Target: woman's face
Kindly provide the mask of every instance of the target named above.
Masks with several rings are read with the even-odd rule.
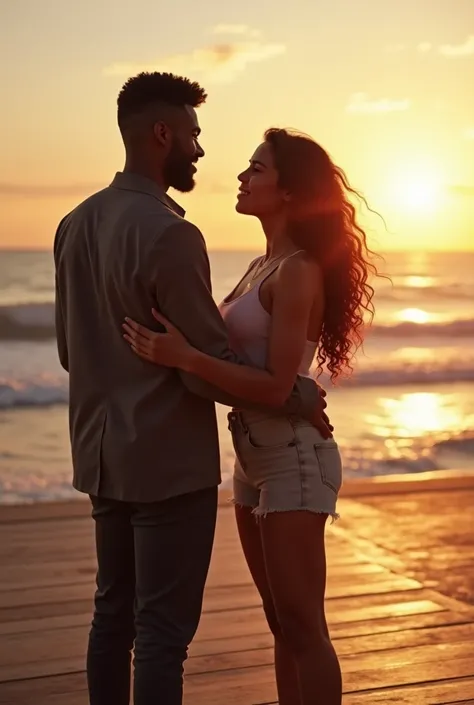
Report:
[[[278,186],[278,173],[275,167],[272,150],[269,144],[264,142],[257,148],[250,161],[249,167],[237,177],[241,183],[237,199],[236,209],[238,213],[255,216],[260,218],[279,213],[285,208],[289,198],[287,193]]]

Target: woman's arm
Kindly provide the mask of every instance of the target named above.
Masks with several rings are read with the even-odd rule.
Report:
[[[215,361],[195,350],[187,356],[188,370],[195,374],[230,392],[232,390],[250,401],[257,401],[279,408],[288,397],[295,382],[307,340],[309,321],[320,279],[319,267],[302,256],[294,256],[283,262],[276,274],[273,290],[273,299],[269,345],[266,370],[262,370]]]
[[[177,329],[155,312],[155,317],[167,327],[168,334],[151,333],[131,321],[126,331],[133,349],[144,358],[162,365],[177,367],[198,377],[230,393],[252,402],[260,403],[277,408],[281,407],[290,394],[295,382],[307,339],[308,324],[317,292],[321,292],[321,274],[318,266],[303,255],[296,255],[283,262],[276,274],[273,290],[273,300],[267,369],[263,370],[237,364],[210,356],[191,346]]]
[[[171,225],[156,240],[149,258],[148,287],[160,313],[172,322],[192,346],[213,357],[240,365],[251,365],[251,362],[231,349],[225,324],[212,296],[209,261],[203,234],[190,222],[182,221]],[[278,412],[282,414],[297,414],[313,422],[318,411],[322,406],[321,390],[312,379],[298,377],[291,394]],[[246,408],[246,404],[251,408],[262,411],[269,410],[264,404],[250,402],[237,395],[233,395],[197,376],[179,368],[180,380],[188,391],[199,396],[231,407]],[[168,366],[175,367],[172,361]]]

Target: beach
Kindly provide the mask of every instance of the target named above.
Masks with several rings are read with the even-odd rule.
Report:
[[[358,353],[353,377],[333,387],[326,377],[319,379],[328,392],[328,409],[342,453],[346,479],[450,469],[469,470],[474,466],[474,253],[410,253],[385,254],[380,270],[392,278],[376,280],[376,315],[363,350]],[[66,499],[78,496],[72,488],[67,413],[67,376],[58,364],[54,333],[54,276],[51,252],[1,252],[0,263],[0,503],[6,504]],[[233,287],[256,252],[210,252],[214,297],[218,303]],[[234,456],[227,428],[227,409],[217,406],[224,487],[229,485]]]

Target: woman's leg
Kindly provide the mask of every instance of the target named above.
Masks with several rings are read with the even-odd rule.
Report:
[[[292,653],[285,644],[276,614],[271,593],[267,579],[259,526],[261,519],[257,521],[250,508],[236,505],[236,519],[241,543],[250,572],[261,597],[269,626],[274,636],[275,642],[275,667],[279,701],[279,705],[300,705],[298,680],[295,660]]]
[[[259,522],[267,577],[279,626],[288,649],[293,654],[297,667],[301,705],[341,705],[342,697],[341,671],[336,653],[330,640],[325,615],[324,605],[326,578],[326,566],[324,534],[327,515],[303,511],[270,512]]]

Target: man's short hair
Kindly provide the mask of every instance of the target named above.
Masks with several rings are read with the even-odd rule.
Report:
[[[196,108],[206,101],[207,95],[204,89],[196,82],[192,82],[186,78],[169,73],[149,72],[143,72],[133,77],[129,78],[123,86],[118,96],[117,105],[118,109],[117,113],[118,123],[121,131],[130,118],[147,110],[158,104],[180,107],[189,106]]]

